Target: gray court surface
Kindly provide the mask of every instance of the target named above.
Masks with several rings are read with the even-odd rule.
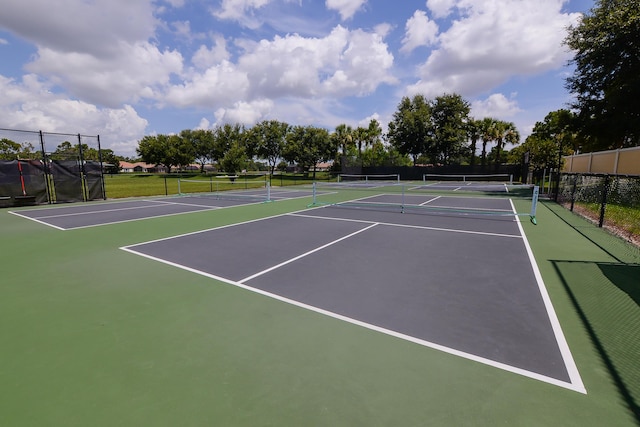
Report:
[[[266,190],[249,190],[235,193],[237,197],[232,194],[226,194],[219,197],[212,195],[190,195],[116,201],[96,202],[68,205],[59,205],[14,211],[12,213],[62,230],[66,230],[111,224],[157,217],[176,215],[208,210],[212,210],[244,205],[261,203],[267,196]],[[311,196],[311,191],[280,189],[271,189],[271,201],[284,200],[294,198]]]
[[[126,247],[124,250],[179,267],[290,303],[410,341],[533,378],[570,388],[574,365],[540,279],[518,222],[514,217],[476,217],[449,215],[410,214],[370,209],[350,209],[328,206]],[[488,203],[484,201],[455,200],[451,198],[447,204]],[[493,209],[509,209],[499,199]]]

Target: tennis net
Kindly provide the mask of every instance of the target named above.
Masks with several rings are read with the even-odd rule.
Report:
[[[362,182],[366,183],[371,182],[400,182],[400,174],[338,174],[338,182]]]
[[[211,177],[207,180],[178,178],[178,192],[180,196],[201,197],[206,197],[216,199],[233,200],[253,202],[266,202],[271,201],[271,190],[269,181],[262,179],[249,180],[245,179],[240,179],[236,176],[226,176],[222,177]]]
[[[511,197],[465,197],[430,194],[420,191],[415,191],[412,185],[403,184],[390,187],[385,187],[384,191],[376,191],[369,189],[339,188],[322,183],[316,182],[313,185],[313,200],[309,207],[316,207],[329,206],[343,208],[370,210],[379,210],[391,212],[406,213],[445,214],[460,216],[501,216],[505,217],[528,216],[533,224],[537,224],[536,215],[539,191],[538,187],[530,187],[530,193],[523,199],[530,203],[530,209],[527,213],[514,211]]]
[[[513,175],[507,174],[432,174],[423,174],[423,182],[441,182],[464,183],[500,183],[513,184]]]

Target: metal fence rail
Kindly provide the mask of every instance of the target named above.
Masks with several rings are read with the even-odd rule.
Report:
[[[635,237],[640,238],[640,176],[597,174],[563,173],[560,177],[557,198],[557,202],[574,211],[593,220],[599,227],[608,226],[612,228],[621,228],[623,232],[629,233],[627,237]]]

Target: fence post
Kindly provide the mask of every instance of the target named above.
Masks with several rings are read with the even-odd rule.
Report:
[[[43,133],[40,129],[39,133],[43,165],[44,165],[45,183],[47,194],[47,200],[49,204],[53,204],[54,189],[53,189],[50,181],[52,177],[51,176],[49,161],[45,150],[45,146]]]
[[[607,200],[610,184],[610,177],[609,175],[605,175],[605,179],[603,193],[601,201],[600,212],[599,223],[599,227],[602,228],[603,226],[606,208]]]
[[[575,176],[573,185],[571,193],[571,202],[570,211],[572,212],[574,211],[575,195],[577,188],[577,182],[580,176],[581,175],[577,174]]]

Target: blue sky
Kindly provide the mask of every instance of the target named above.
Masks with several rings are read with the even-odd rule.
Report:
[[[332,130],[339,124],[364,125],[375,117],[385,128],[402,97],[423,94],[430,99],[445,93],[459,93],[472,104],[472,115],[477,118],[490,116],[515,123],[524,139],[548,112],[566,107],[571,98],[563,87],[571,54],[562,43],[568,26],[577,23],[581,15],[595,5],[591,0],[215,0],[57,0],[53,8],[50,0],[3,0],[0,25],[0,128],[100,135],[103,146],[121,155],[134,156],[137,143],[146,134],[177,133],[183,129],[210,128],[226,123],[242,123],[249,126],[263,120],[277,119],[295,125],[316,125]]]

